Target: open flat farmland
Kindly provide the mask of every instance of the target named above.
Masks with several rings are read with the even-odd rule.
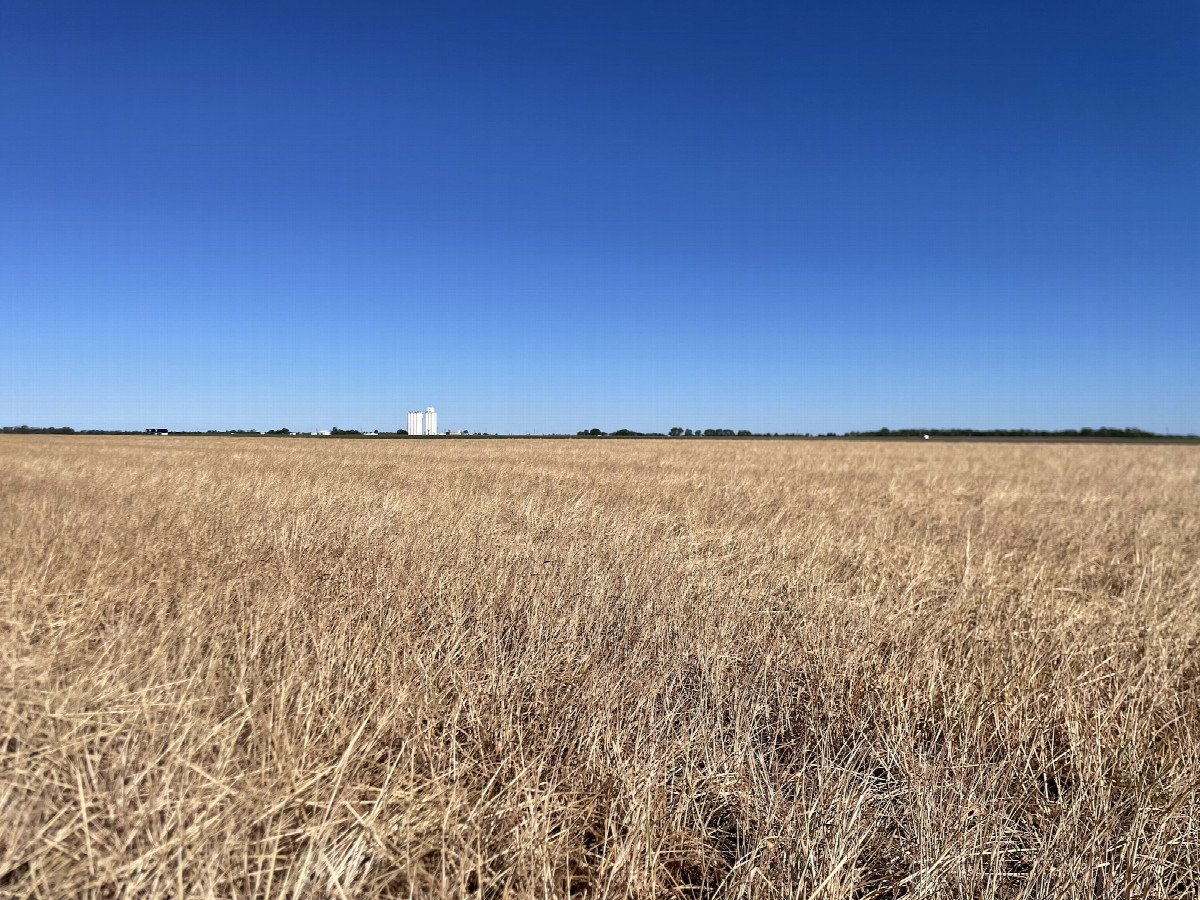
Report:
[[[515,441],[17,437],[0,440],[0,895],[15,897],[917,897],[1196,897],[1200,888],[1200,457],[1197,447],[746,441]]]

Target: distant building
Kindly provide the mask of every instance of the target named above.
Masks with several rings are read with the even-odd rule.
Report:
[[[321,431],[315,431],[311,432],[311,436],[330,436],[332,431],[326,430]]]
[[[409,435],[424,436],[437,435],[437,412],[432,406],[423,411],[409,411],[407,432]]]
[[[165,435],[169,434],[169,430],[165,428],[147,428],[144,432],[148,434]]]

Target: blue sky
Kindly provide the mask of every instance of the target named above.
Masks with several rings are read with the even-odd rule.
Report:
[[[436,405],[443,427],[499,432],[726,427],[805,432],[893,427],[1127,427],[1200,433],[1200,6],[1192,2],[986,3],[217,3],[78,3],[7,0],[0,16],[0,423],[129,428],[403,428],[406,409]]]

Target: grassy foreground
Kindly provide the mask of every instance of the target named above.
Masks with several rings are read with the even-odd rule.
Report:
[[[248,439],[0,437],[0,896],[13,897],[939,897],[1197,897],[1200,877],[1200,449],[1181,447],[735,442],[291,442]]]

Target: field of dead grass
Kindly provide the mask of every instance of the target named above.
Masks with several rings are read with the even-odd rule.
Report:
[[[883,897],[1196,897],[1200,892],[1200,454],[1194,447],[724,441],[320,441],[299,439],[10,437],[0,445],[0,897]]]

